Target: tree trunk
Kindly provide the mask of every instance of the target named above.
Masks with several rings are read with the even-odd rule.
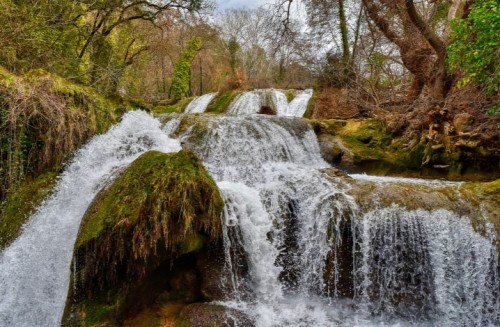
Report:
[[[449,89],[448,82],[450,78],[446,68],[446,45],[420,16],[417,11],[412,0],[362,0],[370,18],[384,35],[399,48],[401,57],[406,68],[414,75],[415,80],[408,95],[408,99],[417,99],[423,82],[427,88],[430,96],[438,105],[442,105]],[[399,19],[391,21],[391,15]]]

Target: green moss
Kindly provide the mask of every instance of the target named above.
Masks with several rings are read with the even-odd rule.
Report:
[[[242,93],[238,90],[233,90],[235,91],[231,91],[224,93],[219,93],[211,102],[207,108],[206,112],[209,113],[225,113],[227,110],[229,106],[235,97]]]
[[[159,296],[168,276],[174,274],[170,269],[177,258],[186,264],[194,265],[194,253],[203,248],[206,243],[220,237],[220,217],[223,207],[223,201],[215,183],[205,170],[201,163],[191,152],[184,150],[174,154],[167,154],[154,151],[147,152],[134,161],[108,188],[100,192],[89,208],[83,219],[75,245],[72,282],[77,294],[70,294],[63,321],[69,326],[78,325],[78,321],[83,320],[89,325],[120,321],[128,316],[125,311],[133,307],[140,308],[149,297]],[[174,290],[169,290],[168,299],[176,300]],[[147,312],[143,312],[145,316],[152,317]]]
[[[415,146],[409,150],[407,159],[406,161],[408,168],[414,169],[418,169],[422,166],[423,158],[424,158],[425,144],[421,143],[420,143]]]
[[[187,238],[180,242],[178,251],[180,256],[181,255],[189,253],[196,252],[197,252],[201,250],[205,244],[206,240],[207,242],[207,237],[198,233],[193,236],[188,238]]]
[[[87,326],[95,326],[103,323],[103,321],[106,321],[106,326],[118,326],[112,322],[109,318],[115,310],[115,305],[111,305],[107,303],[101,299],[101,301],[93,301],[88,303],[84,309],[85,311],[85,322]]]
[[[83,114],[86,118],[86,126],[92,134],[105,132],[113,124],[117,122],[117,113],[119,108],[124,105],[130,109],[133,109],[133,102],[125,103],[119,99],[106,98],[99,94],[97,90],[91,87],[73,83],[57,75],[49,73],[41,69],[37,69],[29,72],[23,76],[24,81],[29,85],[37,88],[41,88],[48,92],[61,96],[73,110],[79,114]]]
[[[387,131],[386,126],[384,121],[378,120],[372,119],[374,120],[354,121],[347,121],[347,123],[341,131],[340,135],[352,138],[367,145],[372,147],[381,146],[385,146],[389,145],[392,138],[390,134]]]
[[[322,134],[337,135],[341,129],[345,127],[347,125],[347,121],[345,120],[338,120],[334,119],[322,120],[310,119],[310,123],[314,130],[316,134]]]
[[[186,108],[189,104],[195,97],[189,97],[187,98],[183,98],[170,104],[169,104],[162,106],[155,106],[151,108],[151,112],[155,113],[155,114],[176,113],[183,113]]]
[[[47,171],[57,172],[61,169],[63,164],[77,148],[95,134],[104,133],[115,123],[123,112],[134,107],[130,103],[119,98],[112,99],[103,97],[93,88],[73,83],[58,76],[40,69],[31,71],[21,77],[17,77],[7,72],[0,66],[0,112],[2,123],[0,127],[0,200],[4,199],[6,194],[14,187],[26,178],[34,178]],[[1,81],[8,81],[7,85],[15,82],[16,87],[8,87]]]
[[[305,118],[311,118],[313,113],[314,108],[314,104],[317,96],[317,93],[314,89],[313,94],[308,103],[307,108],[303,116]]]
[[[14,75],[10,73],[1,66],[0,67],[0,86],[6,87],[8,88],[14,85],[17,80],[18,80],[17,76]]]
[[[151,151],[144,154],[131,164],[129,168],[117,179],[109,189],[102,193],[89,210],[81,226],[76,243],[77,248],[110,231],[120,232],[137,224],[140,218],[153,218],[166,223],[176,215],[180,215],[185,220],[181,222],[181,235],[171,235],[177,239],[183,239],[184,233],[193,227],[193,222],[200,205],[207,202],[209,217],[198,217],[209,219],[202,225],[209,231],[219,224],[217,214],[222,206],[222,201],[216,187],[215,183],[206,172],[200,162],[191,152],[183,151],[176,154],[164,154],[159,152]],[[203,185],[207,189],[200,189]],[[209,198],[202,197],[209,194]],[[169,192],[164,191],[169,188]]]
[[[153,151],[145,153],[132,163],[110,187],[99,194],[89,208],[82,222],[75,246],[75,255],[85,262],[86,269],[79,271],[85,275],[77,277],[84,281],[84,288],[92,288],[101,285],[114,283],[120,273],[116,267],[121,264],[126,264],[126,275],[142,276],[147,271],[144,262],[157,255],[158,247],[163,248],[164,255],[175,256],[200,249],[205,240],[196,234],[201,233],[216,239],[220,233],[220,216],[223,206],[223,202],[215,183],[205,170],[200,161],[190,152],[185,150],[175,154],[166,154]]]
[[[285,94],[287,98],[287,101],[290,102],[294,99],[296,95],[296,91],[294,90],[285,90]]]
[[[49,193],[55,184],[56,178],[56,173],[45,173],[32,180],[30,179],[25,181],[11,193],[0,207],[0,249],[4,248],[8,244],[17,237],[22,226],[38,206]]]
[[[488,218],[488,222],[492,223],[497,235],[500,235],[500,214],[499,210],[500,206],[500,179],[490,182],[471,182],[462,184],[460,189],[464,194],[464,198],[472,205],[480,208],[482,215],[475,215],[471,216],[474,227],[477,229],[485,222],[477,221],[477,218],[484,215]],[[497,242],[499,249],[500,254],[500,242]]]
[[[338,131],[338,136],[346,147],[352,152],[354,161],[356,163],[368,161],[382,160],[385,156],[384,149],[390,144],[391,136],[386,130],[384,122],[377,120],[367,120],[363,121],[347,121],[345,125]]]

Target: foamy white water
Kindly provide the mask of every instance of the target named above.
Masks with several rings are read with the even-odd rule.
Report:
[[[259,115],[243,116],[222,116],[206,115],[181,135],[183,143],[197,154],[217,183],[225,201],[223,228],[226,262],[233,287],[227,290],[227,299],[222,304],[241,310],[254,320],[257,327],[362,326],[500,326],[500,282],[496,235],[491,226],[484,226],[485,235],[476,234],[469,218],[453,212],[454,206],[451,202],[448,210],[410,210],[394,205],[386,207],[380,203],[371,204],[369,212],[349,195],[349,179],[327,175],[328,164],[322,159],[316,137],[308,123],[302,119]],[[178,128],[184,115],[175,116],[161,128],[157,120],[142,112],[132,112],[106,134],[95,138],[78,152],[61,177],[54,193],[31,218],[20,237],[0,254],[0,326],[58,326],[67,294],[72,249],[81,218],[97,192],[114,176],[114,172],[130,163],[145,151],[154,149],[166,152],[179,151],[179,142],[166,136]],[[408,185],[417,184],[430,185],[430,191],[461,184],[449,182],[353,175],[354,179],[372,182],[375,189],[392,183]],[[236,269],[243,264],[248,267],[248,272]],[[244,254],[235,258],[240,248]]]
[[[201,96],[197,97],[190,102],[184,111],[184,113],[202,113],[206,111],[207,107],[209,104],[217,94],[218,93],[209,93]]]
[[[282,90],[272,89],[262,89],[246,92],[236,97],[230,105],[227,112],[233,114],[245,115],[258,113],[262,106],[268,106],[272,108],[276,111],[276,115],[279,116],[302,117],[306,111],[308,103],[313,93],[312,89],[301,91],[295,91],[295,98],[289,103],[286,95]]]
[[[238,246],[244,249],[249,272],[245,277],[234,273],[232,278],[236,284],[224,305],[241,310],[254,319],[257,327],[315,326],[500,326],[498,262],[493,231],[483,237],[474,231],[468,218],[443,209],[433,211],[411,210],[394,206],[364,213],[348,194],[348,190],[340,181],[321,172],[327,165],[321,157],[314,133],[305,121],[288,118],[257,116],[234,116],[208,118],[204,140],[189,141],[189,135],[184,135],[193,151],[199,156],[220,187],[225,200],[224,235],[241,235],[237,237],[225,237],[226,256],[237,251],[227,250]],[[453,182],[352,175],[356,179],[373,182],[376,188],[390,183],[427,185],[437,190],[461,185]],[[345,283],[346,276],[350,276],[353,299],[343,298],[350,292]],[[228,267],[236,266],[241,258],[228,257]]]
[[[180,150],[179,142],[168,137],[161,129],[160,122],[144,112],[132,112],[125,114],[121,123],[111,128],[108,133],[95,137],[77,153],[60,178],[52,195],[42,204],[23,229],[21,236],[0,254],[0,326],[11,326],[22,327],[45,326],[49,327],[58,326],[63,312],[69,283],[71,258],[74,243],[81,219],[92,200],[99,190],[114,177],[113,173],[130,163],[142,153],[149,150],[156,150],[164,152],[175,152]]]
[[[308,104],[313,94],[313,90],[311,89],[306,89],[308,90],[301,91],[297,91],[296,95],[288,105],[288,110],[284,115],[286,116],[303,117],[307,109]]]

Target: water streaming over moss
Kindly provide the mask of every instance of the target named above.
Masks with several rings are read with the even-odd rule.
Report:
[[[90,203],[99,190],[114,177],[114,173],[131,162],[143,152],[153,149],[164,152],[180,151],[179,142],[168,137],[161,131],[159,121],[143,112],[132,112],[125,115],[121,123],[105,134],[94,138],[77,153],[60,178],[52,196],[43,203],[25,226],[21,236],[0,254],[0,326],[57,326],[61,318],[68,288],[72,248],[81,219]]]

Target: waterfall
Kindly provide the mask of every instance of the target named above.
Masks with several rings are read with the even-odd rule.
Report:
[[[78,151],[61,176],[53,193],[39,208],[24,227],[20,236],[0,254],[0,326],[57,326],[60,321],[67,293],[72,249],[80,221],[95,195],[123,168],[145,151],[152,150],[171,152],[180,150],[180,145],[193,151],[201,160],[218,185],[225,203],[222,226],[227,283],[226,298],[221,304],[241,311],[254,320],[257,327],[362,326],[500,326],[500,278],[496,234],[487,223],[477,230],[470,221],[481,222],[481,211],[461,211],[458,194],[461,183],[355,175],[347,176],[332,168],[322,159],[316,136],[308,122],[303,119],[262,115],[167,115],[164,124],[143,112],[132,112],[125,115],[121,123],[105,134],[96,137]],[[382,195],[394,185],[411,192],[420,187],[439,194],[451,189],[454,195],[445,199],[449,204],[448,208],[430,207],[417,209],[382,201]],[[368,198],[358,198],[355,191],[361,185],[369,186]],[[261,103],[261,95],[254,91],[247,102]],[[168,136],[177,135],[178,141]]]
[[[369,308],[370,312],[379,313],[388,317],[406,317],[410,319],[425,318],[442,326],[491,326],[500,324],[500,308],[497,252],[491,240],[474,232],[469,219],[443,209],[430,211],[420,210],[408,210],[395,206],[370,211],[354,222],[356,232],[355,246],[359,251],[355,260],[356,296]]]
[[[309,125],[301,120],[268,116],[217,116],[204,119],[204,136],[201,142],[195,125],[190,128],[180,138],[198,155],[221,189],[226,205],[223,221],[227,268],[232,270],[234,286],[223,304],[244,311],[255,320],[257,327],[305,326],[492,326],[500,324],[498,257],[493,234],[482,236],[474,231],[468,218],[447,210],[414,210],[374,203],[371,210],[362,209],[349,194],[349,182],[328,173],[327,165],[320,156],[316,139]],[[353,179],[373,183],[373,187],[382,189],[389,184],[403,184],[410,188],[422,185],[438,192],[444,188],[458,189],[461,183],[353,175]],[[243,249],[248,270],[248,275],[242,275],[234,268],[241,264],[233,254],[239,251],[235,248]]]
[[[315,135],[307,122],[295,119],[264,116],[254,117],[240,116],[224,117],[208,117],[206,132],[203,142],[189,141],[189,135],[183,135],[184,142],[203,160],[205,166],[218,183],[226,203],[226,213],[224,219],[224,234],[241,234],[240,238],[226,238],[226,247],[242,247],[246,253],[249,270],[248,276],[235,276],[237,283],[246,285],[242,288],[251,290],[254,301],[233,301],[248,296],[243,294],[237,294],[225,304],[242,309],[254,318],[260,326],[320,326],[333,320],[321,296],[337,292],[334,284],[326,286],[323,278],[327,262],[331,257],[331,247],[341,246],[338,239],[332,239],[329,234],[342,228],[343,221],[356,206],[336,181],[319,170],[328,166],[321,157]],[[295,310],[295,305],[304,305],[308,303],[308,310]],[[331,274],[333,279],[337,278],[340,272],[333,270]]]
[[[160,122],[144,112],[130,112],[125,115],[120,124],[112,128],[108,133],[95,137],[77,153],[60,178],[51,197],[42,204],[24,227],[20,236],[0,254],[0,326],[46,326],[50,327],[59,325],[62,315],[69,285],[70,267],[73,246],[81,219],[92,200],[99,190],[114,177],[115,172],[130,163],[142,153],[152,149],[167,152],[180,151],[180,142],[171,139],[162,131]]]
[[[308,103],[312,95],[312,89],[301,91],[292,91],[295,93],[295,97],[289,103],[286,95],[282,90],[272,89],[264,89],[246,92],[238,96],[231,104],[228,109],[228,113],[233,114],[238,114],[242,115],[258,113],[262,106],[266,105],[274,109],[277,116],[283,116],[302,117],[306,111]]]
[[[271,98],[276,109],[278,116],[302,117],[307,109],[308,103],[313,93],[312,89],[301,91],[295,91],[294,97],[289,103],[284,91],[276,90],[271,90]]]
[[[218,93],[210,93],[197,97],[190,102],[184,111],[184,113],[202,113],[206,111],[207,107],[217,94]]]
[[[288,116],[301,117],[303,116],[307,109],[307,106],[313,94],[313,90],[312,89],[308,89],[303,91],[298,92],[294,98],[289,104],[288,106],[288,110],[284,115]]]
[[[263,92],[260,90],[253,90],[255,91],[245,92],[237,96],[233,101],[228,108],[227,113],[234,114],[251,114],[258,113],[264,103]]]

